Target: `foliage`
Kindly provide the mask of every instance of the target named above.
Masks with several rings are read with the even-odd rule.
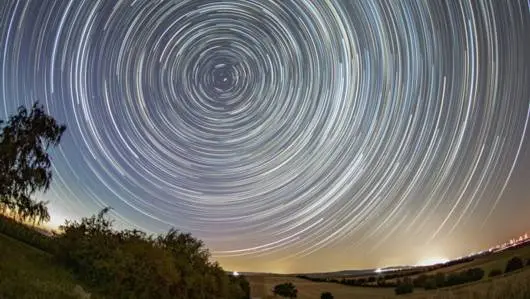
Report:
[[[446,274],[442,272],[439,272],[435,274],[434,277],[436,284],[437,287],[439,288],[444,286],[445,284],[446,278]]]
[[[230,282],[230,286],[233,288],[232,293],[235,294],[240,294],[235,298],[244,299],[250,299],[250,284],[246,277],[242,275],[235,276],[233,275],[229,275]]]
[[[395,289],[395,294],[398,295],[412,293],[414,287],[412,282],[410,278],[404,278],[402,281],[398,282],[398,284]]]
[[[277,295],[288,298],[296,298],[297,296],[298,291],[293,283],[289,282],[285,283],[279,284],[274,287],[273,292],[276,296]]]
[[[202,242],[194,238],[189,234],[184,234],[172,229],[167,234],[155,237],[136,230],[115,231],[112,227],[112,222],[104,217],[109,212],[108,208],[103,210],[96,216],[72,222],[68,221],[61,227],[64,233],[57,237],[58,247],[56,255],[59,260],[89,285],[106,295],[116,298],[176,298],[189,299],[202,298],[206,299],[213,298],[241,299],[249,297],[249,287],[241,282],[241,278],[229,277],[218,264],[209,261],[210,254],[204,247]]]
[[[331,292],[323,292],[320,297],[322,299],[334,299],[334,297]]]
[[[424,274],[423,274],[413,279],[413,283],[414,287],[420,287],[424,286],[425,283],[428,278],[428,276]]]
[[[383,278],[385,277],[381,277],[381,276],[377,278],[377,280],[376,285],[380,287],[384,287],[386,283],[385,279]]]
[[[450,286],[462,284],[475,281],[481,280],[484,276],[484,271],[480,268],[471,268],[473,269],[468,269],[460,272],[450,273],[444,286]]]
[[[430,277],[425,280],[424,287],[425,290],[430,290],[438,288],[436,280],[434,277]]]
[[[17,114],[11,116],[7,122],[0,121],[0,208],[4,213],[8,210],[16,215],[21,220],[29,220],[37,223],[49,221],[50,217],[45,202],[37,202],[31,199],[31,195],[38,191],[46,191],[49,187],[52,179],[51,164],[48,152],[49,146],[58,146],[66,127],[57,123],[55,119],[44,112],[44,107],[35,103],[29,112],[24,106],[19,107]]]
[[[505,273],[513,272],[514,271],[523,268],[524,266],[522,259],[518,257],[513,257],[508,261],[505,269]]]
[[[499,269],[492,269],[489,274],[489,277],[493,277],[498,276],[502,274],[502,271]]]
[[[480,268],[471,268],[458,272],[452,272],[447,275],[443,272],[439,272],[433,275],[421,275],[413,280],[413,285],[416,287],[422,287],[427,290],[457,285],[481,280],[484,276],[484,270]]]

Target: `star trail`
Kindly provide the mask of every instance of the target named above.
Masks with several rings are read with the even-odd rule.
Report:
[[[530,229],[530,223],[505,218],[507,214],[519,219],[530,211],[527,194],[530,160],[528,129],[530,110],[530,1],[350,1],[346,0],[276,1],[253,0],[209,1],[20,1],[2,0],[0,6],[0,113],[4,119],[20,105],[29,105],[38,100],[68,128],[60,147],[53,152],[54,182],[50,192],[39,196],[48,201],[53,223],[89,215],[109,205],[119,225],[159,233],[173,226],[203,239],[221,264],[256,271],[282,271],[303,269],[302,262],[316,269],[377,266],[387,256],[403,256],[397,263],[411,261],[413,248],[435,247],[452,256],[506,237],[505,233]],[[339,257],[344,262],[322,260],[323,253]],[[512,222],[511,226],[499,228],[499,222]],[[490,231],[486,238],[477,235]]]

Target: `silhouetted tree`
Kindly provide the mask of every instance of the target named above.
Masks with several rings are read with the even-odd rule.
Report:
[[[334,297],[331,292],[324,292],[322,293],[320,298],[323,299],[334,299]]]
[[[52,179],[51,162],[48,152],[49,146],[58,146],[66,127],[57,123],[55,119],[45,113],[43,106],[35,103],[29,112],[24,106],[19,107],[17,114],[11,116],[7,122],[0,121],[0,205],[4,211],[8,209],[15,214],[19,220],[49,221],[49,216],[43,202],[36,203],[30,198],[36,191],[47,191]]]
[[[293,283],[289,282],[281,284],[279,284],[274,287],[273,292],[276,296],[277,295],[288,298],[297,298],[297,295],[298,291]]]
[[[511,272],[520,269],[524,267],[524,265],[522,259],[518,257],[513,257],[508,261],[506,266],[505,273]]]

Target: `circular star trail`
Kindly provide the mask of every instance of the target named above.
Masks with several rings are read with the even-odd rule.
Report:
[[[111,206],[123,223],[158,232],[173,226],[203,238],[217,256],[261,255],[304,256],[326,247],[347,244],[371,249],[390,244],[396,234],[425,241],[452,234],[458,228],[482,226],[495,211],[523,151],[528,127],[530,90],[530,19],[528,1],[258,1],[2,1],[0,5],[0,101],[4,116],[14,112],[17,106],[40,100],[51,114],[69,126],[61,147],[54,152],[55,180],[51,191],[44,196],[51,200],[50,208],[64,216],[85,216],[104,206]]]

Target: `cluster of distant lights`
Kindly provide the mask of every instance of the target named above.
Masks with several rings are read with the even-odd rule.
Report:
[[[528,233],[525,233],[517,238],[513,238],[506,242],[501,244],[499,244],[486,250],[471,253],[465,256],[459,257],[451,260],[457,260],[471,257],[483,254],[487,252],[492,252],[499,251],[530,241],[530,237],[529,237]],[[451,261],[450,259],[442,258],[431,258],[419,263],[416,265],[410,267],[421,266],[426,266],[444,264]],[[376,273],[380,273],[392,271],[399,270],[403,269],[405,267],[386,267],[384,268],[378,268],[373,271]]]

